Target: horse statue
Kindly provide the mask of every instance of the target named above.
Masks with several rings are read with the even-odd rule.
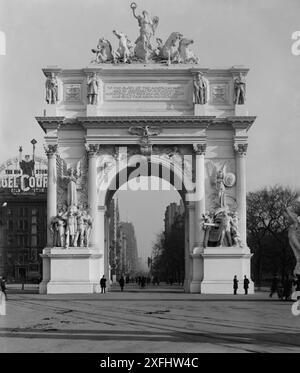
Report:
[[[113,60],[112,47],[110,43],[107,39],[101,38],[100,38],[96,49],[92,49],[92,52],[96,54],[96,55],[95,59],[90,62],[98,63],[101,63],[108,62]]]
[[[182,38],[179,43],[179,49],[178,47],[179,57],[179,62],[182,63],[193,63],[197,64],[199,61],[198,57],[195,56],[193,51],[190,49],[190,45],[193,44],[193,40],[192,39]]]
[[[183,35],[178,32],[173,32],[168,38],[164,45],[160,47],[160,56],[162,59],[166,59],[170,62],[178,62],[179,56],[179,42],[181,39]]]
[[[119,39],[119,46],[117,50],[113,54],[113,58],[114,62],[116,62],[122,58],[124,63],[130,61],[131,55],[131,53],[128,44],[129,41],[127,35],[124,34],[124,33],[113,30],[113,34]]]

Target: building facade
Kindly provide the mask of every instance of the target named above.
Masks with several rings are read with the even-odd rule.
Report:
[[[9,282],[19,282],[23,281],[32,282],[40,282],[42,275],[42,262],[40,255],[46,243],[47,221],[47,211],[46,207],[47,199],[47,160],[37,157],[26,155],[23,159],[21,150],[18,157],[9,159],[0,166],[0,274],[6,277]]]

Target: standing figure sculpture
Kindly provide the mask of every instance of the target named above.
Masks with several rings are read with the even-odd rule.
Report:
[[[74,246],[84,247],[85,229],[85,217],[86,213],[80,206],[76,217],[77,221],[76,232],[74,240]]]
[[[84,221],[85,223],[85,231],[84,235],[85,237],[85,246],[87,247],[89,246],[89,242],[91,231],[93,227],[93,221],[92,217],[88,214],[88,211],[85,211]]]
[[[62,178],[67,180],[68,181],[67,192],[67,204],[69,207],[75,205],[77,205],[77,180],[79,176],[76,171],[73,167],[70,167],[67,172],[68,174],[67,176],[63,176]]]
[[[93,75],[88,76],[87,81],[87,92],[88,104],[92,105],[96,105],[98,100],[99,82],[98,78],[96,73],[91,74]]]
[[[242,73],[239,73],[238,77],[235,78],[234,83],[235,102],[235,104],[245,104],[246,86],[246,82],[245,78]]]
[[[224,173],[223,169],[222,169],[217,172],[216,183],[216,188],[218,193],[219,207],[226,208],[226,198],[225,191],[226,189],[224,181]]]
[[[204,74],[201,72],[200,72],[195,76],[194,81],[194,100],[195,104],[202,104],[202,105],[207,103],[208,83],[206,79],[204,78]]]
[[[74,246],[74,241],[77,228],[77,223],[76,219],[77,213],[77,207],[74,205],[70,206],[69,207],[66,216],[66,229],[65,233],[66,233],[65,247],[68,248]]]
[[[54,73],[52,72],[50,76],[47,77],[46,84],[45,83],[46,89],[46,102],[49,104],[56,104],[58,101],[58,82],[56,77]]]
[[[145,60],[153,53],[153,49],[151,43],[151,37],[154,36],[156,29],[158,25],[159,19],[156,15],[152,19],[149,15],[148,12],[144,10],[141,15],[137,15],[135,11],[137,7],[136,3],[132,3],[131,8],[133,12],[133,16],[138,20],[138,24],[140,28],[140,34],[135,43],[136,44],[135,49],[135,57]]]
[[[285,217],[289,220],[290,224],[288,231],[288,233],[289,243],[292,249],[296,259],[296,265],[294,269],[294,273],[297,277],[299,283],[300,279],[300,237],[299,239],[300,233],[300,216],[298,216],[293,212],[291,207],[287,207],[286,210]]]

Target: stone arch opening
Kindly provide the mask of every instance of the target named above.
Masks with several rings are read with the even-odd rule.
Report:
[[[103,272],[106,278],[114,280],[109,263],[110,244],[111,240],[109,230],[109,226],[111,217],[109,211],[110,204],[115,195],[125,184],[129,185],[134,180],[140,179],[139,188],[134,190],[141,190],[143,191],[152,190],[153,184],[155,184],[154,190],[161,191],[161,183],[153,182],[153,178],[161,180],[173,187],[179,195],[183,205],[184,213],[184,240],[183,255],[182,259],[184,263],[184,287],[185,291],[189,291],[190,284],[192,277],[192,263],[190,259],[190,244],[193,243],[193,237],[190,238],[190,233],[194,231],[189,226],[195,222],[190,222],[187,205],[188,203],[187,199],[188,191],[193,191],[192,181],[183,171],[169,160],[162,161],[157,157],[148,158],[137,154],[125,167],[114,167],[108,172],[105,182],[103,179],[98,185],[98,211],[100,211],[100,222],[104,221],[103,248]],[[105,190],[102,186],[105,185]]]

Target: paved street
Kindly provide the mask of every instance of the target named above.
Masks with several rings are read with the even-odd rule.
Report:
[[[0,352],[93,352],[98,353],[125,352],[141,352],[145,353],[164,352],[187,352],[191,353],[212,352],[300,352],[300,317],[293,316],[291,312],[292,303],[269,298],[268,293],[264,292],[253,295],[212,295],[184,294],[179,287],[160,287],[159,292],[157,288],[133,289],[129,291],[89,295],[40,295],[28,289],[24,291],[9,290],[6,316],[0,316]]]

